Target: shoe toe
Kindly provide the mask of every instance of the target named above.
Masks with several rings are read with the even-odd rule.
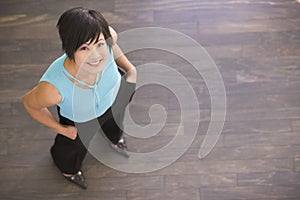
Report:
[[[81,171],[78,172],[78,173],[74,175],[69,177],[65,176],[66,179],[75,184],[79,186],[84,189],[87,189],[87,185],[85,181],[84,176],[83,176]]]

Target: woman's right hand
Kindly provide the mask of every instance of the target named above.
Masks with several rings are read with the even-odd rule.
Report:
[[[62,131],[59,133],[73,140],[75,140],[77,136],[77,128],[73,126],[66,126],[68,125],[64,126],[63,131]]]

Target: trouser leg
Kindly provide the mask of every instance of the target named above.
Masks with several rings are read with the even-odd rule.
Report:
[[[100,133],[103,133],[113,144],[117,144],[121,137],[123,133],[123,132],[118,121],[116,120],[118,120],[116,116],[113,116],[111,107],[106,112],[105,114],[100,117],[98,117],[98,121],[100,126]]]
[[[54,162],[60,170],[62,172],[68,174],[74,174],[78,172],[81,168],[82,163],[87,152],[87,150],[80,138],[79,134],[77,134],[77,136],[75,140],[73,140],[64,136],[60,134],[57,134],[53,145],[50,150],[52,157]],[[58,106],[58,110],[59,120],[61,124],[66,125],[74,126],[74,122],[60,115],[59,108]]]
[[[106,112],[106,114],[98,118],[99,123],[102,129],[102,130],[106,136],[113,144],[117,144],[121,138],[123,133],[123,122],[124,118],[125,110],[127,106],[131,100],[135,90],[135,83],[132,83],[126,82],[125,77],[122,77],[121,84],[116,98],[113,104],[110,109]]]

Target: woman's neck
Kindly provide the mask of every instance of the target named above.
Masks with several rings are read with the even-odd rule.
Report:
[[[90,73],[80,68],[80,66],[77,66],[75,62],[69,58],[68,57],[65,61],[64,66],[69,73],[70,73],[79,80],[84,82],[90,85],[96,84],[95,83],[96,79],[97,75],[98,74]]]

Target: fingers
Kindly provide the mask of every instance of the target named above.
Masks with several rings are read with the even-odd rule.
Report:
[[[66,125],[63,132],[60,133],[66,137],[71,138],[69,139],[75,140],[77,136],[77,128],[73,126],[68,126]]]
[[[72,140],[75,140],[77,136],[77,131],[76,127],[72,126],[69,126],[69,135]]]

